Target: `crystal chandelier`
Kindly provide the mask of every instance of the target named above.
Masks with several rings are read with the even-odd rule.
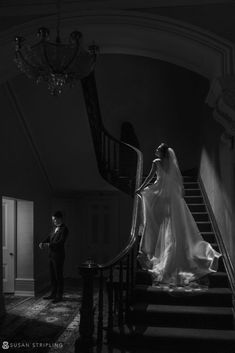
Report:
[[[15,60],[18,69],[31,79],[32,79],[37,83],[44,81],[47,83],[49,91],[53,95],[58,95],[67,87],[73,87],[76,82],[89,74],[94,69],[97,57],[98,49],[99,49],[94,43],[88,47],[88,51],[84,49],[81,43],[82,33],[78,31],[74,31],[70,34],[69,43],[62,43],[60,33],[60,18],[61,0],[57,0],[57,16],[56,37],[55,41],[49,41],[49,29],[42,27],[38,29],[37,36],[39,37],[39,41],[31,46],[26,44],[24,38],[19,36],[15,38]]]

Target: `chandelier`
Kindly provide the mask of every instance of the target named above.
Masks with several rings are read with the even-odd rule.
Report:
[[[49,37],[50,33],[49,29],[44,27],[39,28],[37,34],[39,41],[31,46],[25,43],[25,39],[19,35],[15,39],[15,58],[14,60],[19,70],[25,74],[28,78],[32,79],[37,83],[42,82],[46,82],[49,90],[52,95],[59,95],[67,87],[73,87],[77,81],[89,75],[90,72],[94,69],[99,48],[94,43],[88,47],[88,50],[84,49],[81,42],[82,38],[82,33],[78,31],[73,31],[70,35],[68,43],[62,43],[60,34],[61,10],[61,0],[57,0],[57,17],[56,36],[55,41],[50,41]]]

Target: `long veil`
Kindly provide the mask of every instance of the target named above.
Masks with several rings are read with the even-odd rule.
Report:
[[[182,193],[184,188],[183,185],[183,179],[180,170],[178,162],[174,151],[172,148],[168,148],[169,158],[169,177],[172,183],[173,181],[174,185],[174,186],[178,185],[178,191]]]

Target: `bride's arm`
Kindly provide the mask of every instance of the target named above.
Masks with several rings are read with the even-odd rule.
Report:
[[[135,191],[137,192],[141,192],[148,183],[152,180],[156,173],[157,169],[157,160],[155,160],[152,162],[152,166],[150,171],[148,175],[145,179],[141,186]]]

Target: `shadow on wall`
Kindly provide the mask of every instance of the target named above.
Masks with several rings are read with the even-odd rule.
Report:
[[[187,170],[198,166],[200,154],[200,145],[199,141],[202,107],[209,88],[209,81],[205,78],[181,67],[163,61],[142,57],[127,55],[114,55],[108,54],[100,56],[96,69],[96,78],[100,104],[104,125],[113,136],[120,138],[121,123],[125,120],[134,127],[134,132],[137,138],[144,157],[144,173],[147,173],[151,165],[155,149],[161,142],[165,142],[175,150],[182,170]],[[132,132],[128,139],[135,143],[136,139]]]

